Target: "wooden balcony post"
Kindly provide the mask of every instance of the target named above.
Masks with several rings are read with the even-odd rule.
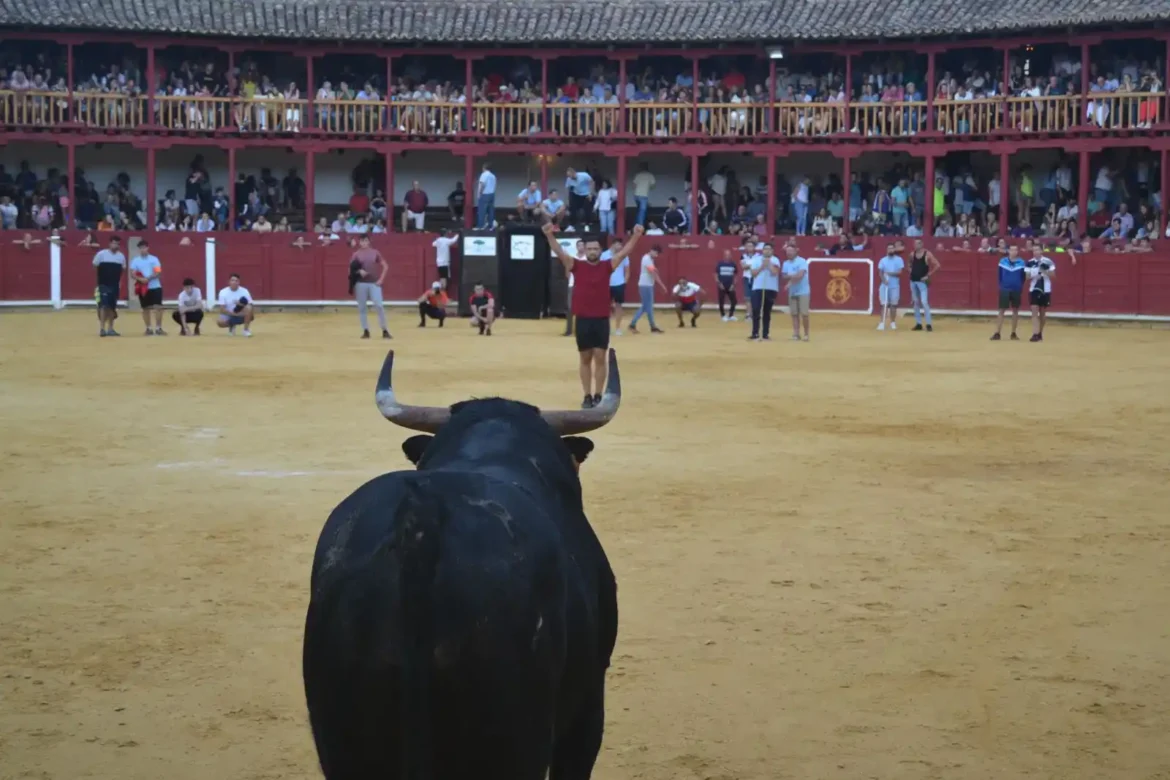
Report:
[[[1008,232],[1008,225],[1011,211],[1010,206],[1010,154],[1005,150],[1000,157],[1000,169],[999,173],[1000,187],[1000,208],[998,237],[1005,237]]]
[[[394,213],[395,195],[394,179],[395,171],[395,160],[396,152],[390,149],[386,149],[384,156],[384,162],[385,192],[387,207],[387,223],[386,227],[387,233],[394,233],[396,222]]]
[[[236,149],[234,145],[227,148],[228,170],[228,179],[229,218],[223,230],[234,230],[238,213],[238,206],[236,198],[236,180],[237,176],[236,161]],[[306,181],[307,189],[311,186],[311,179]],[[307,200],[310,194],[307,191]]]
[[[933,237],[934,229],[935,177],[935,157],[929,153],[925,158],[926,200],[922,229],[924,238]]]
[[[305,202],[304,215],[306,232],[313,232],[315,223],[315,152],[310,149],[305,156]]]
[[[624,153],[619,153],[617,161],[617,179],[616,186],[618,194],[615,206],[617,210],[616,217],[616,234],[625,236],[626,198],[626,182],[628,174],[628,156]],[[1165,163],[1165,151],[1162,158]]]
[[[618,92],[619,105],[618,132],[625,134],[627,125],[626,112],[627,105],[626,102],[627,64],[626,58],[622,57],[619,61],[619,69]],[[619,166],[621,158],[619,158]]]
[[[927,123],[926,128],[927,132],[934,132],[936,128],[936,122],[934,106],[935,97],[936,67],[936,53],[932,48],[928,53],[928,59],[926,79],[927,81],[925,93],[927,104]]]
[[[156,155],[156,151],[153,145],[146,148],[146,200],[147,230],[153,231],[157,224]]]
[[[766,212],[766,220],[769,234],[776,233],[777,204],[776,157],[774,153],[769,153],[766,162],[767,189]]]

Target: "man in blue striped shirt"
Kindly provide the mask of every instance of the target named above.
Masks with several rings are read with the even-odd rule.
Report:
[[[1018,340],[1017,329],[1019,317],[1019,310],[1027,265],[1019,256],[1017,247],[1013,245],[1008,248],[1008,255],[999,261],[998,271],[999,307],[996,330],[990,340],[1000,340],[1006,310],[1010,306],[1012,314],[1011,340]]]

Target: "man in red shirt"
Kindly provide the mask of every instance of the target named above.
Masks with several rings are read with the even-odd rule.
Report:
[[[388,267],[379,251],[371,247],[370,236],[363,234],[359,239],[359,248],[352,254],[350,267],[353,290],[358,307],[360,324],[363,332],[361,338],[366,339],[370,337],[368,322],[368,307],[371,302],[375,306],[384,339],[390,339],[391,335],[388,330],[382,294],[382,286]]]
[[[404,208],[402,215],[402,233],[408,232],[408,224],[413,221],[415,229],[421,232],[424,228],[425,213],[429,203],[428,195],[422,189],[419,181],[415,180],[411,188],[403,198]]]
[[[588,409],[600,402],[607,378],[607,353],[610,335],[610,275],[622,263],[634,248],[645,229],[640,225],[635,226],[631,238],[605,262],[599,260],[603,249],[597,239],[585,241],[583,258],[576,258],[565,251],[554,236],[555,226],[547,223],[543,228],[553,254],[563,264],[566,274],[573,274],[574,288],[571,303],[571,312],[575,320],[576,343],[579,354],[579,373],[584,396],[582,408]]]
[[[479,335],[492,335],[491,326],[495,318],[494,305],[494,297],[485,287],[482,283],[476,283],[469,301],[472,313],[471,322],[472,327],[479,326]]]

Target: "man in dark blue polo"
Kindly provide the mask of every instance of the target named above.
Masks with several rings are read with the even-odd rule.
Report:
[[[1005,313],[1009,305],[1012,310],[1011,340],[1019,340],[1017,333],[1020,306],[1026,270],[1026,264],[1018,253],[1018,248],[1012,244],[1008,250],[1008,255],[999,261],[998,270],[999,307],[996,330],[990,340],[1000,340]]]

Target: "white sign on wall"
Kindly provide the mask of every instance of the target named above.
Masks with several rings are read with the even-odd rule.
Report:
[[[531,235],[511,235],[511,256],[513,260],[535,260],[535,237]]]
[[[577,255],[577,242],[581,239],[577,238],[562,238],[557,238],[557,240],[563,250],[571,256],[576,257]]]
[[[493,257],[497,255],[497,238],[494,236],[468,236],[464,238],[463,253],[464,256],[488,257]]]

